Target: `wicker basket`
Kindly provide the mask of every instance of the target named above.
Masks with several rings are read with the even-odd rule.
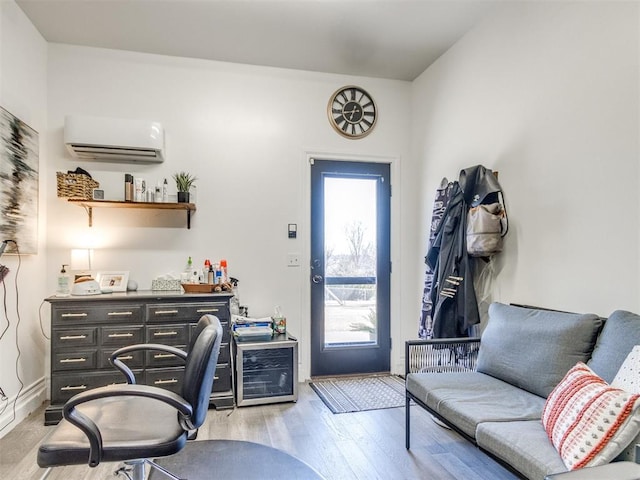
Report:
[[[99,183],[95,181],[86,175],[81,174],[57,172],[57,196],[72,199],[91,199],[93,196],[93,189],[99,188]]]

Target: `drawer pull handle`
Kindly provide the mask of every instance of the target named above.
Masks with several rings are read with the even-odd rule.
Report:
[[[225,368],[229,366],[229,364],[227,363],[219,363],[218,362],[217,367],[220,367]]]
[[[83,317],[87,317],[87,313],[65,313],[63,315],[62,313],[62,318]]]
[[[114,333],[108,335],[108,338],[126,338],[133,337],[133,333]]]
[[[88,386],[84,385],[80,385],[78,386],[66,386],[61,388],[61,391],[69,391],[86,390]]]
[[[121,312],[108,312],[107,315],[110,316],[129,316],[133,315],[133,312],[129,311],[125,311]]]
[[[214,381],[219,380],[219,377],[218,376],[214,376]]]
[[[123,355],[125,356],[120,356],[116,357],[117,359],[122,361],[123,360],[132,360],[133,358],[133,356],[131,355]]]
[[[175,357],[175,355],[171,354],[155,354],[154,357],[155,359],[159,359]]]
[[[81,335],[67,335],[59,337],[61,341],[62,340],[72,340],[83,339],[87,338],[87,335],[85,334]]]
[[[159,310],[154,312],[155,315],[160,315],[177,314],[178,312],[178,310]]]
[[[178,380],[174,378],[167,380],[158,380],[154,381],[154,384],[157,385],[170,384],[174,384],[178,383]]]
[[[83,357],[79,358],[68,358],[60,360],[59,364],[60,363],[81,363],[86,362],[86,358],[81,358]]]
[[[178,335],[178,332],[174,331],[167,331],[165,332],[154,332],[154,336],[174,336]]]
[[[195,312],[199,313],[216,312],[220,311],[219,310],[218,308],[201,308],[203,309],[199,309]]]

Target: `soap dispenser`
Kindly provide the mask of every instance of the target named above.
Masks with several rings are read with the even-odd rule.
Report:
[[[70,277],[65,268],[69,265],[63,264],[57,279],[57,284],[56,297],[63,297],[70,296]]]

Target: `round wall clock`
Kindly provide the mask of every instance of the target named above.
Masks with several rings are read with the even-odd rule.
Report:
[[[334,129],[340,134],[348,138],[353,139],[361,138],[369,134],[375,125],[377,118],[377,108],[373,99],[364,89],[351,85],[342,87],[335,92],[329,100],[327,109],[329,120]]]

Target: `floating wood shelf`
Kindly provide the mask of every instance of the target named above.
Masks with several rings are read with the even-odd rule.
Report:
[[[90,228],[92,225],[92,208],[126,208],[143,209],[166,210],[183,210],[187,212],[187,228],[190,229],[191,217],[191,211],[196,212],[196,205],[192,203],[173,203],[139,202],[112,201],[106,200],[89,200],[69,199],[68,201],[73,204],[84,207],[88,214]]]

